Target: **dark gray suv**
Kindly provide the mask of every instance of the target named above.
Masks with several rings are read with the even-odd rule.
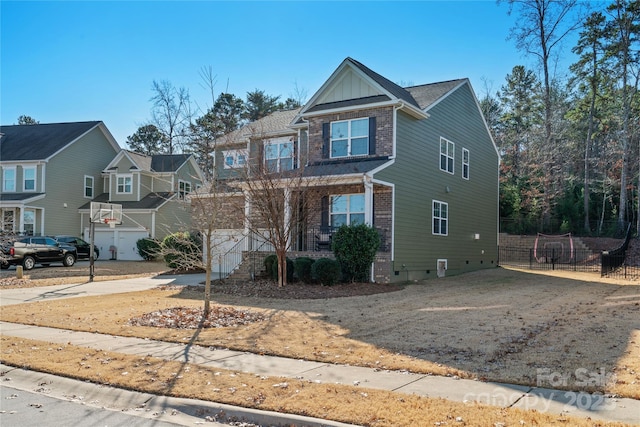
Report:
[[[73,266],[77,258],[77,252],[75,247],[60,243],[50,237],[25,237],[15,241],[3,258],[2,261],[2,269],[7,268],[11,265],[22,265],[25,270],[31,270],[36,264],[40,264],[46,267],[55,262],[60,262],[67,267]]]

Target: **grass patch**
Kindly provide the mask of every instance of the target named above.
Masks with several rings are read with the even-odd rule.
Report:
[[[265,410],[295,414],[369,426],[384,427],[388,426],[399,427],[421,425],[464,425],[468,422],[478,425],[569,425],[578,427],[611,426],[625,426],[620,423],[609,423],[530,411],[496,408],[473,403],[468,404],[351,386],[315,383],[296,379],[267,377],[164,360],[158,358],[134,356],[74,346],[4,336],[0,338],[1,358],[5,364],[123,388],[161,395],[187,397]]]

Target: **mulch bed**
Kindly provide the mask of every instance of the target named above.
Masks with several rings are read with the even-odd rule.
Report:
[[[250,297],[287,299],[324,299],[344,297],[363,296],[398,291],[404,288],[404,285],[369,283],[342,283],[331,286],[324,286],[317,284],[307,284],[298,282],[290,283],[280,288],[275,281],[261,279],[253,281],[212,281],[212,295],[232,295]],[[204,286],[190,286],[188,290],[197,291],[204,291]]]

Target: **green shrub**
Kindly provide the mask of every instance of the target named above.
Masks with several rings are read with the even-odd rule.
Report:
[[[289,283],[293,281],[294,271],[294,262],[288,258],[286,258],[287,268],[287,282]],[[270,277],[277,282],[278,278],[278,270],[277,255],[274,263],[273,263],[271,268],[272,268]]]
[[[184,269],[194,265],[194,257],[199,257],[200,241],[197,236],[193,235],[188,232],[176,232],[165,237],[162,242],[161,249],[164,256],[164,260],[168,267],[174,269]]]
[[[369,281],[371,265],[375,259],[375,255],[380,245],[380,236],[374,228],[364,224],[359,224],[355,225],[343,225],[335,232],[332,238],[332,249],[337,260],[340,264],[346,280],[350,281],[363,282]]]
[[[312,264],[311,269],[312,277],[321,283],[322,285],[331,286],[339,282],[342,274],[339,262],[335,260],[327,258],[322,258],[317,260]]]
[[[138,253],[144,260],[149,261],[155,260],[160,252],[161,244],[158,240],[149,238],[141,238],[136,243]]]
[[[273,280],[277,280],[277,255],[273,254],[267,256],[264,260],[263,264],[265,268],[265,271],[269,278]],[[274,264],[276,267],[276,272],[274,277],[274,275]]]
[[[307,257],[299,257],[294,260],[294,270],[296,277],[300,280],[305,283],[311,283],[312,281],[311,269],[314,262],[314,259]]]

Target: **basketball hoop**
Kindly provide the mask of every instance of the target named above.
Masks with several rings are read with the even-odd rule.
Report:
[[[115,229],[116,223],[116,219],[114,218],[106,218],[103,220],[105,224],[110,225],[108,226],[112,229]]]

